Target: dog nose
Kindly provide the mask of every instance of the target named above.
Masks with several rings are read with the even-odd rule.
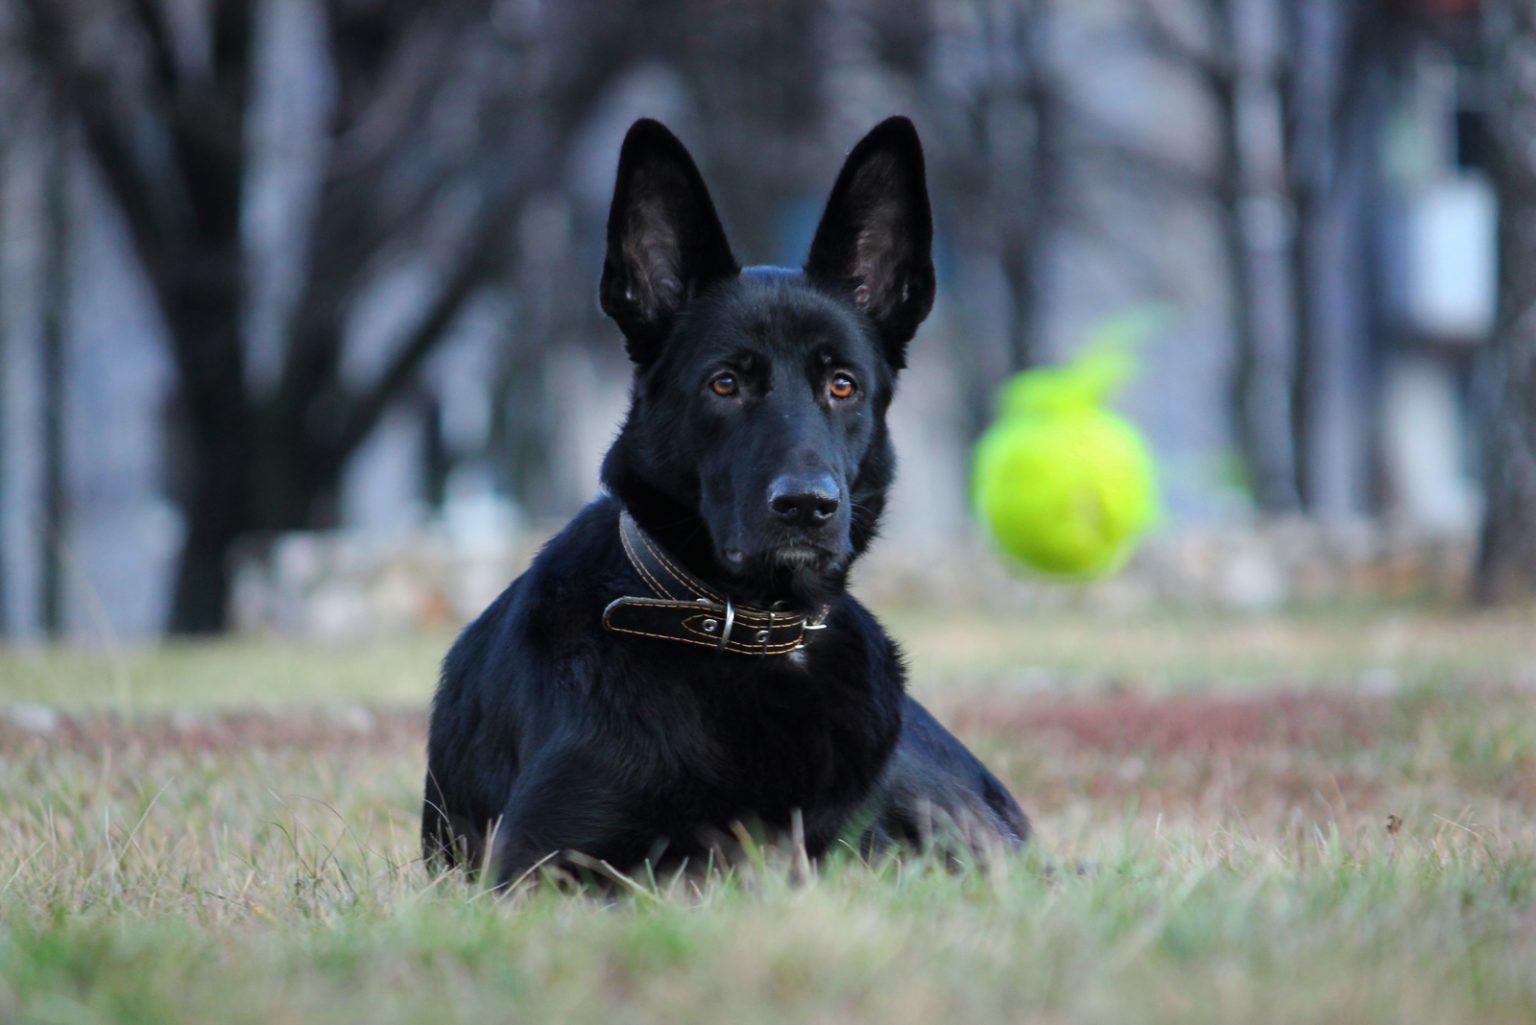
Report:
[[[769,505],[774,515],[785,524],[804,526],[821,526],[832,518],[839,506],[839,488],[830,473],[814,472],[783,475],[776,479],[770,488]]]

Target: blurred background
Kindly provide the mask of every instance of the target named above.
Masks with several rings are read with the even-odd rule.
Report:
[[[872,123],[893,112],[914,117],[928,152],[940,287],[935,313],[918,337],[892,418],[903,469],[885,531],[858,583],[885,601],[1142,608],[1174,602],[1248,609],[1361,596],[1492,603],[1529,597],[1536,575],[1536,16],[1528,0],[762,0],[499,0],[438,4],[382,0],[0,0],[0,638],[97,643],[233,630],[344,638],[454,625],[473,615],[515,574],[543,535],[595,493],[597,464],[624,411],[628,370],[618,335],[594,302],[604,221],[621,134],[640,115],[670,124],[699,160],[740,259],[798,264],[843,154]],[[1066,358],[1108,317],[1152,307],[1167,311],[1118,407],[1148,434],[1161,464],[1162,519],[1125,572],[1092,588],[1064,590],[1009,576],[989,555],[968,511],[968,455],[1005,373]]]

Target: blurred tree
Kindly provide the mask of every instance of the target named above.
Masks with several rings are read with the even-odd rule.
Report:
[[[5,8],[0,7],[0,252],[5,252],[9,226],[6,218],[3,197],[11,145],[17,136],[21,91],[14,79],[18,62],[12,60],[14,27]],[[9,451],[8,422],[9,376],[7,369],[13,364],[8,352],[9,334],[5,314],[5,293],[0,287],[0,524],[4,523],[9,507]],[[8,636],[12,628],[9,612],[8,538],[4,530],[0,528],[0,636]]]
[[[8,375],[5,369],[11,365],[8,354],[9,335],[0,315],[0,523],[3,523],[3,515],[8,509],[9,470],[8,433]],[[12,628],[9,612],[8,567],[8,538],[4,530],[0,528],[0,636],[8,636]],[[0,248],[4,247],[7,227],[4,216],[0,216]],[[4,294],[0,289],[0,310],[3,310]],[[0,161],[5,160],[4,148],[0,145]],[[4,137],[4,131],[0,130],[0,138]],[[5,127],[0,121],[0,129]]]
[[[1217,139],[1216,167],[1210,183],[1219,218],[1228,276],[1228,297],[1234,352],[1229,388],[1229,416],[1254,498],[1261,510],[1287,512],[1299,504],[1289,381],[1294,347],[1288,250],[1293,215],[1283,187],[1283,135],[1279,91],[1278,27],[1272,0],[1198,0],[1179,9],[1196,23],[1191,29],[1181,26],[1167,0],[1141,0],[1139,11],[1146,41],[1155,54],[1192,73],[1212,101]]]
[[[1385,106],[1376,71],[1390,11],[1378,0],[1141,0],[1139,9],[1144,38],[1154,53],[1191,73],[1213,103],[1218,146],[1211,186],[1226,251],[1234,353],[1228,409],[1256,503],[1270,513],[1306,508],[1335,513],[1349,510],[1364,489],[1362,417],[1351,409],[1351,358],[1370,297],[1363,277],[1359,201]]]
[[[177,376],[185,455],[179,499],[187,529],[176,578],[170,627],[179,633],[218,630],[225,624],[231,546],[247,533],[325,525],[333,516],[340,473],[485,283],[504,274],[510,224],[522,200],[549,179],[566,142],[621,61],[635,7],[615,4],[421,4],[400,0],[317,0],[331,97],[322,132],[316,203],[293,258],[304,268],[299,293],[283,321],[278,371],[270,382],[253,372],[246,333],[252,320],[248,223],[256,161],[264,157],[251,116],[259,79],[261,17],[278,6],[219,0],[174,4],[152,0],[19,0],[28,18],[28,46],[82,130],[83,143],[124,222],[163,319]],[[432,284],[372,380],[361,386],[342,372],[353,313],[390,267],[414,259],[432,266]]]
[[[715,15],[710,32],[677,31],[674,43],[663,48],[663,56],[672,59],[696,102],[696,130],[712,188],[728,209],[732,246],[746,259],[799,261],[804,252],[784,252],[786,218],[793,204],[811,194],[820,202],[821,177],[831,173],[825,163],[830,76],[856,76],[865,56],[876,69],[879,55],[851,52],[857,45],[835,30],[821,31],[816,18],[823,7],[835,12],[844,5],[813,0],[786,0],[721,8],[706,0],[686,0],[677,24],[679,28]],[[911,20],[918,12],[909,9],[897,11],[895,21]],[[838,139],[833,152],[846,148],[849,141]]]
[[[1010,302],[1006,341],[1007,371],[1018,371],[1040,362],[1046,256],[1056,241],[1054,229],[1065,184],[1063,142],[1064,103],[1051,63],[1051,12],[1048,0],[987,0],[978,4],[985,71],[962,109],[972,138],[950,153],[973,163],[981,188],[964,190],[961,195],[976,206],[967,212],[971,226],[989,226]]]
[[[1045,296],[1050,254],[1060,241],[1058,229],[1068,214],[1067,124],[1077,113],[1069,110],[1061,74],[1055,64],[1054,20],[1057,14],[1049,0],[971,0],[965,3],[933,3],[927,19],[909,19],[913,37],[906,48],[923,56],[910,70],[912,94],[924,104],[925,130],[932,132],[931,173],[944,232],[968,260],[988,259],[996,266],[1003,292],[1004,322],[1000,353],[972,345],[957,353],[969,386],[979,394],[990,394],[1000,376],[1038,364],[1044,357]],[[970,430],[978,435],[988,422],[988,409],[980,403],[972,405]],[[966,332],[974,343],[990,336],[987,330]],[[968,313],[962,305],[955,314],[963,319]]]
[[[563,509],[549,430],[559,414],[560,396],[551,384],[549,352],[586,333],[583,329],[591,327],[595,307],[588,287],[595,278],[590,268],[580,268],[571,252],[572,231],[567,204],[556,194],[546,194],[531,201],[514,228],[524,237],[512,295],[501,306],[508,330],[541,340],[537,345],[507,345],[496,354],[492,371],[494,402],[487,446],[500,488],[517,499],[522,509],[536,516],[555,516]]]
[[[1486,361],[1485,511],[1475,577],[1475,598],[1485,603],[1536,594],[1536,146],[1536,7],[1527,0],[1483,0],[1483,21],[1490,124],[1493,136],[1493,171],[1498,204],[1498,288],[1496,321]]]
[[[64,628],[64,564],[67,539],[68,503],[67,451],[65,434],[69,291],[69,165],[68,132],[57,128],[43,134],[46,150],[43,186],[43,259],[40,297],[42,320],[39,396],[42,408],[42,518],[40,564],[42,568],[40,609],[42,630],[50,637],[58,637]],[[51,123],[59,124],[57,105],[50,105],[47,111]]]
[[[1292,338],[1293,347],[1288,406],[1297,504],[1308,507],[1315,488],[1314,434],[1325,365],[1323,358],[1331,347],[1341,347],[1348,341],[1336,336],[1336,298],[1329,286],[1333,276],[1342,272],[1342,263],[1330,249],[1338,167],[1344,136],[1335,111],[1343,69],[1337,53],[1341,0],[1295,0],[1278,6],[1280,34],[1277,92],[1283,121],[1284,183],[1294,227],[1289,240]]]
[[[1359,365],[1363,360],[1365,326],[1372,314],[1366,235],[1370,191],[1380,186],[1373,169],[1390,103],[1386,66],[1399,20],[1392,7],[1377,0],[1288,0],[1278,5],[1281,35],[1279,93],[1283,118],[1284,184],[1295,220],[1290,245],[1294,351],[1290,404],[1296,499],[1311,513],[1327,515],[1357,511],[1364,503],[1370,414],[1362,411]]]

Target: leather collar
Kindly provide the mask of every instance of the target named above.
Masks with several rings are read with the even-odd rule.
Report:
[[[823,630],[830,606],[823,607],[814,615],[782,607],[762,608],[738,604],[683,569],[660,545],[647,535],[626,509],[619,513],[619,536],[628,560],[654,594],[644,597],[625,596],[615,599],[604,609],[603,626],[609,631],[672,641],[749,656],[786,655],[804,647],[808,631]]]

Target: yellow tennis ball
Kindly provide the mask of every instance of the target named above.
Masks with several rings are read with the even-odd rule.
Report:
[[[980,438],[974,453],[974,498],[978,513],[1000,550],[1022,564],[1051,575],[1076,578],[1096,577],[1120,567],[1157,514],[1154,462],[1149,446],[1133,426],[1103,406],[1109,395],[1135,368],[1130,348],[1136,336],[1146,334],[1159,319],[1153,314],[1135,314],[1106,321],[1092,341],[1072,363],[1023,371],[1006,381],[999,395],[999,420]]]
[[[1120,567],[1155,514],[1153,460],[1139,433],[1118,416],[1097,408],[1046,416],[1007,418],[984,433],[975,451],[975,499],[978,511],[1000,550],[1015,560],[1047,574],[1080,578],[1098,576]]]

